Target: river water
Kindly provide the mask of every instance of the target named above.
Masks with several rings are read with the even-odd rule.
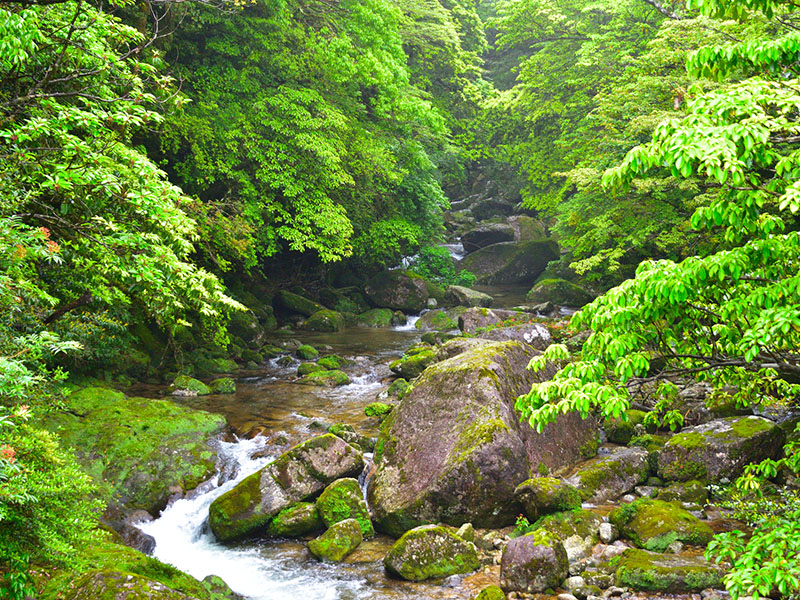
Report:
[[[352,361],[343,369],[350,376],[351,384],[334,389],[302,385],[296,382],[297,359],[271,359],[260,371],[246,374],[238,379],[236,394],[184,399],[181,403],[226,415],[237,437],[221,445],[220,475],[185,498],[172,503],[156,520],[139,526],[157,540],[154,556],[200,579],[212,574],[220,576],[239,594],[255,600],[352,600],[405,599],[409,600],[471,598],[484,586],[497,582],[497,567],[489,567],[473,575],[432,583],[412,583],[390,579],[384,572],[382,560],[394,540],[381,535],[366,541],[340,565],[320,564],[306,549],[304,540],[272,539],[253,540],[229,546],[219,544],[207,528],[208,507],[214,499],[296,443],[323,432],[331,423],[344,422],[353,425],[361,434],[377,436],[378,419],[365,417],[362,409],[387,388],[391,373],[387,365],[420,337],[413,318],[408,325],[392,329],[352,328],[336,334],[302,333],[302,340]]]

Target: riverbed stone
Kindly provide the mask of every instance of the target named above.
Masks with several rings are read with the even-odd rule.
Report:
[[[334,370],[340,369],[345,361],[341,357],[334,355],[328,355],[318,360],[317,364],[325,369]]]
[[[503,550],[501,561],[500,581],[502,589],[506,592],[538,593],[557,588],[568,574],[568,561],[567,554],[561,542],[543,530],[538,530],[520,537],[510,540]]]
[[[209,384],[212,394],[233,394],[236,390],[236,385],[234,379],[227,377],[212,380]]]
[[[377,328],[390,328],[396,325],[394,311],[387,308],[374,308],[357,315],[357,323],[362,326]]]
[[[469,254],[459,263],[458,267],[473,272],[477,277],[477,283],[489,285],[533,283],[545,269],[548,263],[559,258],[559,251],[557,243],[551,240],[539,241],[511,242],[498,243],[488,246]]]
[[[186,375],[178,375],[170,386],[170,394],[174,396],[200,396],[209,395],[213,392],[210,387],[201,381]]]
[[[681,507],[679,502],[666,502],[659,500],[641,498],[632,503],[619,507],[610,513],[609,520],[619,531],[621,536],[630,539],[639,547],[651,551],[664,552],[675,541],[698,546],[706,546],[713,536],[713,532],[709,526]]]
[[[608,454],[599,456],[579,465],[573,475],[568,478],[569,482],[577,488],[584,500],[596,503],[616,498],[628,492],[638,485],[646,481],[649,474],[648,450],[638,447],[615,448]]]
[[[468,334],[475,333],[488,328],[502,325],[504,323],[509,324],[514,320],[528,319],[529,315],[525,315],[517,311],[498,309],[491,309],[483,307],[473,307],[463,312],[458,318],[458,326],[461,331]]]
[[[706,485],[699,481],[695,480],[684,482],[675,482],[667,487],[663,488],[658,491],[657,499],[669,502],[678,500],[683,503],[688,503],[704,505],[708,499],[709,494]]]
[[[315,503],[303,502],[298,502],[279,512],[269,523],[267,530],[267,535],[278,537],[299,537],[318,530],[323,529],[325,525],[318,511]]]
[[[399,376],[407,380],[413,379],[420,375],[427,367],[437,361],[437,352],[431,347],[427,345],[424,347],[418,347],[410,349],[400,358],[394,361],[390,365],[390,369]]]
[[[457,536],[453,528],[437,525],[425,525],[409,530],[398,539],[384,559],[384,566],[389,573],[410,581],[420,581],[432,578],[439,578],[471,572],[479,568],[480,564],[475,546]]]
[[[723,587],[722,579],[725,573],[722,567],[695,556],[664,554],[634,548],[626,550],[621,556],[611,561],[616,567],[616,584],[626,586],[635,590],[673,593],[696,592],[706,589]]]
[[[308,546],[309,551],[320,560],[327,562],[340,562],[355,550],[362,543],[362,528],[355,519],[346,519],[332,525],[327,531],[317,538],[309,541]]]
[[[475,600],[506,600],[506,595],[500,587],[494,585],[490,585],[482,589],[476,597]]]
[[[578,285],[564,279],[552,278],[554,279],[543,279],[536,283],[526,295],[526,299],[530,302],[534,303],[551,302],[556,305],[579,308],[591,302],[594,298],[591,294]]]
[[[525,481],[518,485],[514,492],[515,496],[524,508],[526,517],[532,522],[540,516],[553,513],[573,510],[581,507],[581,497],[576,487],[562,480],[551,477],[536,477]]]
[[[316,312],[309,317],[302,323],[301,328],[309,331],[332,332],[339,332],[345,330],[345,318],[341,313],[328,309],[323,309]]]
[[[377,307],[413,313],[417,313],[426,308],[429,294],[425,279],[415,273],[398,269],[379,273],[370,279],[366,284],[364,289],[367,297],[372,304]]]
[[[574,563],[591,555],[592,549],[599,541],[599,530],[602,520],[598,515],[590,511],[578,508],[570,511],[551,514],[540,519],[534,525],[536,530],[545,530],[548,535],[561,542],[564,547],[570,564]]]
[[[327,387],[336,387],[349,384],[350,380],[345,372],[338,370],[323,370],[314,371],[308,374],[301,379],[299,383],[306,385],[322,386]]]
[[[530,477],[530,473],[557,469],[579,461],[582,447],[596,437],[596,423],[574,414],[563,415],[538,435],[514,410],[515,399],[546,374],[529,372],[525,367],[536,351],[518,342],[490,342],[471,340],[465,351],[428,367],[383,423],[375,451],[376,472],[368,490],[377,528],[395,536],[424,523],[442,522],[457,526],[470,521],[477,527],[500,527],[513,524],[522,507],[513,495],[516,485]]]
[[[316,372],[324,371],[329,370],[323,366],[313,362],[307,362],[299,365],[297,369],[297,375],[302,377],[310,374]]]
[[[704,424],[686,428],[668,440],[658,457],[658,474],[662,479],[673,481],[699,480],[717,482],[723,478],[732,479],[740,475],[746,465],[769,458],[777,458],[780,454],[785,437],[780,427],[774,422],[759,416],[740,416],[714,420]]]
[[[452,285],[447,288],[446,293],[448,300],[462,307],[490,307],[493,302],[492,296],[464,286]]]
[[[360,486],[357,480],[353,478],[342,478],[328,485],[316,501],[316,507],[325,525],[329,527],[336,523],[348,519],[355,519],[359,524],[364,538],[374,537],[374,530],[366,503]]]
[[[227,542],[264,528],[275,515],[296,502],[307,500],[323,490],[331,482],[342,477],[357,476],[363,468],[363,458],[360,452],[337,436],[329,433],[308,440],[292,448],[267,466],[238,483],[235,487],[219,497],[211,504],[209,512],[209,524],[213,533],[220,541]]]
[[[165,506],[171,493],[170,488],[188,491],[215,474],[218,444],[228,423],[223,416],[189,408],[172,401],[132,397],[108,388],[92,387],[72,392],[65,400],[65,411],[50,411],[43,419],[44,426],[58,435],[65,446],[75,448],[79,463],[94,479],[114,505],[122,507],[127,511],[142,509],[154,515]]]
[[[515,235],[514,228],[508,223],[502,222],[500,223],[490,223],[480,225],[463,233],[461,237],[461,242],[466,253],[471,253],[496,243],[515,241]]]
[[[463,306],[444,309],[436,309],[428,311],[421,316],[416,322],[415,327],[420,330],[428,331],[432,330],[441,331],[450,331],[458,328],[458,316],[466,310]]]
[[[295,349],[295,353],[297,357],[303,360],[316,360],[319,356],[319,351],[311,345],[307,344],[302,344]]]

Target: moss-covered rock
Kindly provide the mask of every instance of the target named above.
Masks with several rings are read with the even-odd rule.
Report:
[[[201,381],[185,375],[178,375],[170,386],[170,393],[174,396],[195,396],[210,395],[212,392],[211,388]]]
[[[490,585],[482,589],[476,597],[475,600],[506,600],[506,595],[500,587],[494,585]]]
[[[461,240],[464,249],[468,254],[494,244],[514,241],[515,237],[514,228],[508,223],[503,222],[499,223],[483,223],[462,233]]]
[[[106,569],[91,571],[77,578],[63,595],[64,600],[192,600],[192,598],[157,581],[135,574],[116,570]]]
[[[299,537],[315,531],[323,529],[325,526],[317,510],[315,503],[303,502],[298,502],[279,512],[269,523],[267,530],[268,535],[279,537]]]
[[[296,348],[295,353],[297,357],[303,360],[316,360],[319,356],[319,351],[311,345],[303,344]]]
[[[362,543],[362,532],[359,523],[354,519],[348,519],[336,523],[320,536],[312,540],[308,544],[309,551],[320,560],[327,562],[340,562],[355,550]]]
[[[234,379],[225,377],[227,378],[220,378],[210,381],[209,387],[213,394],[232,394],[236,392],[236,385]]]
[[[259,471],[247,477],[232,489],[214,500],[209,509],[209,524],[212,531],[219,540],[224,542],[232,540],[263,528],[276,514],[295,503],[309,499],[320,492],[330,483],[338,478],[358,475],[363,468],[363,458],[360,452],[340,438],[330,433],[310,439],[296,446]]]
[[[502,552],[500,578],[502,589],[506,592],[538,593],[557,588],[568,574],[568,561],[567,554],[561,542],[543,530],[539,530],[509,541]]]
[[[543,515],[577,509],[581,507],[581,498],[577,489],[572,485],[564,481],[551,477],[537,477],[525,481],[516,487],[514,495],[522,505],[529,520],[534,520]]]
[[[616,568],[616,584],[629,587],[635,590],[672,593],[695,592],[710,588],[721,588],[725,571],[719,566],[697,557],[663,554],[636,549],[629,549],[611,562]]]
[[[350,380],[345,372],[338,370],[319,370],[310,373],[300,380],[300,384],[320,386],[335,387],[349,384]]]
[[[255,349],[261,346],[265,343],[267,334],[265,328],[262,324],[254,311],[249,310],[243,311],[233,311],[228,326],[230,334],[239,338],[244,341],[247,347]]]
[[[364,290],[370,302],[377,307],[413,313],[417,313],[426,308],[429,294],[425,279],[414,273],[397,269],[399,270],[384,271],[371,278],[365,286]]]
[[[330,355],[319,359],[317,362],[318,365],[326,369],[331,370],[336,370],[341,368],[344,361],[339,357],[335,355]]]
[[[377,417],[382,420],[394,409],[393,405],[388,404],[380,402],[375,402],[366,406],[364,410],[364,414],[369,417]]]
[[[345,328],[345,318],[341,313],[328,309],[324,309],[316,312],[303,322],[301,329],[310,331],[333,332],[343,331]]]
[[[458,268],[469,270],[476,275],[480,284],[498,284],[533,283],[545,269],[548,263],[559,258],[559,252],[558,245],[553,240],[541,241],[511,242],[495,244],[488,246],[468,255],[459,263]]]
[[[552,514],[542,517],[533,526],[534,531],[543,530],[551,537],[561,542],[565,549],[569,563],[573,563],[591,555],[592,549],[599,541],[599,530],[602,520],[598,515],[590,511],[582,509],[576,509],[571,511]]]
[[[715,482],[723,478],[732,479],[740,474],[746,465],[768,458],[777,458],[780,454],[785,437],[780,427],[770,420],[755,416],[743,416],[715,420],[701,425],[685,428],[666,443],[658,458],[658,474],[663,479],[673,481],[701,480]]]
[[[327,368],[317,363],[310,362],[306,362],[299,365],[297,369],[297,375],[301,377],[308,375],[315,372],[323,372],[327,370]]]
[[[369,513],[361,488],[356,479],[350,478],[344,478],[333,482],[324,490],[316,502],[317,509],[325,525],[329,527],[336,523],[349,519],[355,519],[359,524],[364,538],[373,537],[375,532],[370,518]]]
[[[384,560],[384,566],[389,573],[410,581],[420,581],[432,578],[440,578],[473,571],[481,567],[475,546],[458,537],[453,529],[444,526],[426,525],[408,531],[396,541]]]
[[[627,445],[635,435],[635,427],[643,422],[646,412],[634,409],[631,409],[626,412],[626,419],[610,419],[605,422],[604,427],[609,441],[616,444]]]
[[[573,485],[577,487],[583,499],[593,502],[600,502],[615,498],[630,491],[637,485],[646,481],[650,471],[648,459],[649,453],[644,449],[637,447],[618,448],[609,454],[595,458],[579,465],[575,472],[568,480]]]
[[[491,307],[493,300],[492,296],[467,287],[452,285],[447,288],[447,300],[461,307]]]
[[[201,353],[195,353],[191,358],[194,365],[196,375],[204,377],[227,373],[233,373],[239,370],[239,366],[235,361],[229,358],[223,357],[215,357],[207,356]]]
[[[526,299],[530,302],[536,303],[551,302],[557,305],[575,307],[581,307],[593,300],[593,296],[581,287],[573,283],[563,279],[545,279],[537,282],[527,294]]]
[[[374,445],[374,439],[358,433],[352,425],[343,423],[332,424],[327,431],[338,436],[348,443],[367,452],[372,452]]]
[[[321,305],[300,295],[288,291],[282,290],[277,293],[273,301],[275,308],[286,314],[302,315],[308,317],[325,308]]]
[[[612,511],[609,516],[609,520],[619,531],[622,536],[631,539],[638,547],[657,552],[664,552],[671,543],[678,541],[686,544],[706,546],[713,536],[711,528],[696,517],[682,508],[678,502],[668,502],[643,498]]]
[[[376,308],[363,312],[357,316],[358,324],[363,326],[375,328],[388,328],[393,327],[393,323],[394,315],[393,311],[387,308]]]
[[[457,307],[458,308],[440,309],[431,310],[423,314],[417,321],[415,325],[416,329],[428,331],[430,330],[445,331],[453,330],[458,328],[458,316],[466,309]]]
[[[516,311],[473,307],[460,314],[458,318],[458,325],[460,330],[464,333],[479,333],[490,328],[507,325],[511,324],[519,319],[528,319],[531,315],[524,315]]]
[[[426,368],[437,360],[437,354],[435,350],[431,349],[426,349],[411,355],[405,354],[400,358],[394,361],[390,365],[390,369],[403,378],[408,380],[413,379],[420,375]]]
[[[406,379],[402,378],[398,378],[388,387],[387,393],[389,396],[394,397],[401,399],[409,387],[409,383]]]
[[[360,290],[354,287],[347,287],[338,289],[330,288],[323,288],[319,293],[320,300],[328,307],[336,311],[343,313],[353,313],[357,314],[365,311],[369,309],[369,305]]]
[[[215,474],[217,443],[227,424],[223,416],[183,407],[171,401],[127,397],[122,393],[102,388],[84,388],[69,395],[65,402],[67,411],[48,413],[43,425],[59,435],[64,445],[75,448],[79,462],[100,486],[108,499],[129,509],[143,509],[154,514],[166,504],[170,487],[178,487],[184,490],[192,489]]]
[[[668,502],[677,501],[688,503],[701,505],[705,504],[708,499],[708,489],[701,481],[694,480],[685,482],[676,482],[669,486],[658,491],[657,499]]]

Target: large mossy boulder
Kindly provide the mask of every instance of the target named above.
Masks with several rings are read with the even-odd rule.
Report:
[[[514,227],[507,223],[502,222],[500,223],[491,223],[478,226],[463,233],[461,237],[461,242],[466,253],[471,253],[494,244],[514,241],[515,237]]]
[[[570,564],[590,556],[593,548],[599,541],[599,530],[602,520],[598,515],[590,511],[578,508],[570,511],[550,514],[540,519],[534,524],[535,530],[545,530],[549,536],[561,542],[566,552]]]
[[[214,380],[209,383],[209,388],[213,394],[232,394],[236,392],[236,385],[234,379],[227,377],[219,378]]]
[[[558,245],[553,240],[541,241],[511,242],[495,244],[481,249],[466,256],[459,264],[459,268],[469,270],[477,276],[478,283],[490,285],[507,284],[522,284],[533,283],[545,269],[548,263],[559,258],[559,252]]]
[[[313,314],[301,324],[301,328],[308,331],[331,332],[339,332],[345,330],[345,318],[341,313],[327,309],[322,309]]]
[[[348,519],[333,524],[324,534],[308,542],[308,550],[317,558],[326,562],[340,562],[355,550],[362,542],[362,530],[358,522],[354,519]]]
[[[322,387],[336,387],[350,384],[349,376],[341,370],[315,370],[303,377],[299,382],[304,385],[312,385]]]
[[[192,597],[171,588],[157,581],[138,574],[109,569],[102,569],[90,571],[74,580],[61,596],[65,600],[197,600]]]
[[[360,486],[357,480],[352,478],[344,478],[335,481],[326,487],[316,502],[317,510],[325,525],[329,527],[336,523],[348,519],[355,519],[359,524],[364,538],[374,537],[374,530],[366,503]]]
[[[581,507],[581,498],[577,489],[567,482],[553,477],[537,477],[525,481],[518,485],[514,492],[515,496],[522,506],[528,519],[534,521],[540,516],[548,514],[573,510]]]
[[[320,290],[319,295],[321,302],[331,309],[338,312],[359,314],[369,309],[369,305],[361,291],[355,287],[347,287],[338,289],[330,288],[324,288]]]
[[[636,486],[647,480],[650,470],[648,458],[649,454],[646,449],[638,447],[618,448],[609,453],[582,463],[567,480],[576,487],[584,500],[596,503],[616,498],[630,491]]]
[[[631,540],[639,547],[650,551],[663,552],[675,542],[700,546],[706,546],[713,536],[713,532],[709,526],[681,507],[679,502],[669,502],[643,498],[612,511],[609,516],[609,521],[616,526],[622,536]]]
[[[447,288],[446,292],[447,300],[452,303],[464,307],[490,307],[494,301],[492,296],[464,286],[452,285]]]
[[[670,554],[664,554],[631,548],[613,560],[612,564],[616,566],[616,583],[640,591],[675,593],[698,592],[711,588],[719,589],[724,587],[722,581],[725,571],[721,566],[707,561],[700,557]]]
[[[368,490],[377,528],[395,536],[424,523],[442,522],[458,526],[470,521],[477,527],[500,527],[514,523],[522,508],[514,496],[516,485],[530,477],[530,473],[557,469],[580,460],[581,448],[596,437],[595,423],[574,414],[563,415],[540,434],[521,421],[514,409],[515,399],[543,376],[525,369],[536,351],[517,342],[498,343],[470,340],[463,352],[427,368],[383,423],[375,451],[376,472]]]
[[[214,500],[209,509],[209,524],[213,533],[220,541],[227,542],[266,527],[273,517],[296,502],[305,501],[319,493],[329,484],[338,478],[356,476],[364,469],[362,453],[335,435],[325,434],[306,441],[292,448],[264,468],[242,480],[235,487]]]
[[[426,346],[409,349],[401,358],[397,359],[390,364],[390,370],[402,378],[409,380],[413,379],[420,375],[428,366],[434,363],[438,360],[438,353],[431,347]]]
[[[281,290],[276,295],[273,301],[274,308],[286,314],[295,315],[300,315],[308,317],[319,311],[324,309],[325,307],[305,297],[285,290]]]
[[[359,325],[374,328],[389,328],[395,326],[395,314],[391,309],[385,308],[374,308],[357,315],[357,321]]]
[[[217,447],[227,424],[223,416],[181,406],[171,401],[131,397],[107,388],[84,388],[69,395],[65,400],[66,412],[50,411],[44,421],[45,426],[59,435],[64,445],[75,449],[79,462],[113,502],[128,510],[143,509],[154,515],[163,508],[174,489],[190,490],[214,475],[216,469]]]
[[[439,525],[424,525],[408,531],[398,539],[384,559],[384,566],[389,573],[410,581],[422,581],[427,579],[444,577],[471,572],[479,568],[480,564],[475,546],[459,537],[453,529]]]
[[[528,315],[523,316],[517,311],[498,309],[491,309],[483,307],[473,307],[460,314],[458,318],[458,324],[459,328],[462,332],[467,334],[478,333],[489,328],[510,324],[518,319],[524,318]]]
[[[185,397],[211,395],[213,390],[210,387],[201,381],[186,375],[178,375],[170,386],[170,394],[174,396]]]
[[[514,231],[514,241],[546,240],[548,236],[547,230],[545,224],[541,221],[535,218],[525,215],[514,215],[505,221],[510,224]]]
[[[510,540],[503,550],[501,561],[500,580],[502,589],[506,592],[521,592],[531,594],[544,592],[545,590],[558,588],[568,574],[569,565],[566,551],[560,541],[543,530],[538,530],[521,537]]]
[[[377,307],[413,313],[417,313],[426,308],[429,294],[425,279],[418,275],[409,271],[397,270],[384,271],[371,278],[365,286],[365,292],[370,302]]]
[[[780,427],[772,421],[758,416],[742,416],[715,420],[701,425],[685,428],[666,443],[658,457],[658,474],[663,479],[673,481],[701,480],[715,482],[723,478],[732,479],[741,474],[746,465],[768,458],[777,458],[780,454],[785,437]]]
[[[462,307],[456,307],[447,309],[436,309],[428,311],[421,316],[416,322],[415,327],[420,330],[429,331],[433,330],[438,331],[450,331],[458,328],[458,318],[466,309]]]
[[[269,523],[267,530],[267,535],[278,537],[299,537],[315,531],[323,529],[325,525],[318,511],[315,503],[303,502],[298,502],[279,512]]]
[[[581,307],[591,302],[594,298],[591,294],[579,286],[573,283],[563,279],[543,279],[536,283],[526,295],[526,299],[530,302],[535,303],[551,302],[556,305],[574,307]]]
[[[249,348],[257,348],[264,345],[267,336],[266,329],[262,325],[254,311],[248,309],[244,311],[233,311],[230,317],[228,328],[231,335],[239,338],[245,342]]]

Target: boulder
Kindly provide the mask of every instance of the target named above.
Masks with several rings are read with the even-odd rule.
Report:
[[[503,551],[501,560],[500,581],[502,589],[506,592],[540,593],[548,589],[556,589],[567,576],[569,566],[566,552],[561,542],[543,530],[538,530],[508,542]]]
[[[546,227],[543,222],[535,218],[525,215],[516,215],[505,220],[512,228],[514,232],[514,241],[529,241],[533,240],[537,241],[546,240],[548,236]]]
[[[244,311],[232,311],[228,325],[229,333],[233,336],[240,338],[251,348],[257,348],[263,345],[266,341],[266,331],[253,311],[248,309]]]
[[[598,515],[590,511],[581,509],[576,509],[572,511],[557,513],[545,516],[535,523],[535,530],[545,530],[550,537],[561,542],[566,552],[569,564],[574,563],[591,555],[593,547],[599,542],[599,530],[602,520]]]
[[[338,289],[330,288],[323,288],[319,293],[320,300],[326,306],[335,311],[342,313],[351,313],[358,314],[370,309],[369,305],[364,296],[358,288],[354,287],[347,287]]]
[[[311,345],[303,344],[296,348],[295,353],[297,357],[303,360],[316,360],[319,356],[319,351]]]
[[[301,377],[316,372],[324,372],[328,370],[327,368],[323,366],[316,363],[311,362],[307,362],[299,365],[297,371],[297,375]]]
[[[552,302],[553,304],[562,306],[581,307],[591,302],[594,298],[591,294],[579,286],[573,283],[563,279],[545,279],[536,283],[527,294],[526,298],[529,302],[536,303]]]
[[[559,258],[559,252],[558,245],[553,240],[541,241],[511,242],[495,244],[481,249],[468,255],[458,264],[458,268],[468,270],[476,274],[478,284],[496,285],[501,284],[524,284],[533,283],[545,269],[548,263]]]
[[[683,503],[688,503],[702,505],[706,503],[709,495],[707,487],[702,482],[695,480],[684,482],[676,482],[669,486],[659,490],[657,498],[666,502],[679,501]]]
[[[308,544],[309,551],[320,560],[327,562],[340,562],[355,550],[362,543],[362,531],[358,522],[354,519],[348,519],[336,523],[320,536],[312,540]]]
[[[514,204],[509,202],[504,199],[487,198],[475,203],[471,208],[472,215],[479,221],[483,221],[497,217],[506,217],[512,215],[515,210]]]
[[[552,337],[549,330],[543,325],[539,323],[522,323],[524,324],[513,325],[505,327],[497,327],[483,333],[479,334],[478,338],[496,341],[519,341],[531,346],[538,350],[543,351],[552,343]]]
[[[492,223],[478,226],[463,233],[461,237],[462,244],[466,253],[470,253],[490,245],[505,242],[509,242],[514,241],[515,237],[514,227],[507,223]]]
[[[458,326],[461,331],[465,333],[475,333],[477,330],[499,325],[505,322],[521,318],[528,318],[528,315],[521,316],[517,311],[473,307],[463,312],[458,318]]]
[[[181,396],[185,397],[211,395],[212,391],[211,388],[201,381],[186,375],[178,375],[170,386],[170,394],[174,396]]]
[[[137,574],[111,569],[91,570],[70,583],[63,595],[64,600],[194,600],[193,598],[152,579]]]
[[[493,298],[489,295],[472,289],[467,287],[455,285],[452,285],[447,288],[446,295],[448,300],[454,304],[461,306],[472,307],[490,307],[493,302]]]
[[[701,425],[685,428],[666,443],[658,458],[658,474],[662,479],[674,481],[701,480],[716,482],[723,478],[733,479],[741,473],[746,465],[768,458],[777,458],[780,454],[785,437],[780,427],[770,420],[756,416],[741,416],[715,420]]]
[[[350,380],[345,372],[338,370],[317,370],[307,374],[298,382],[305,385],[323,386],[328,387],[336,387],[349,384]]]
[[[429,331],[431,330],[444,331],[450,331],[458,328],[458,317],[466,310],[462,307],[455,307],[457,308],[431,310],[424,313],[417,321],[415,325],[417,329]]]
[[[276,295],[273,301],[275,308],[289,314],[297,314],[308,317],[325,308],[321,305],[309,299],[285,290],[281,290]]]
[[[722,581],[725,571],[721,566],[708,562],[700,557],[658,553],[637,549],[628,549],[622,555],[615,559],[617,584],[626,586],[635,590],[673,593],[698,592],[710,588],[720,589],[724,587]]]
[[[269,523],[267,530],[267,535],[278,537],[299,537],[324,528],[324,524],[322,520],[315,504],[307,502],[298,502],[279,512]]]
[[[390,369],[399,376],[407,380],[413,379],[420,375],[428,366],[434,363],[439,359],[437,353],[432,347],[411,348],[401,358],[397,359],[390,364]]]
[[[554,470],[577,462],[583,446],[596,437],[595,423],[573,414],[563,415],[538,435],[514,410],[515,399],[543,376],[525,369],[536,351],[517,342],[494,343],[471,340],[467,351],[428,367],[384,421],[375,450],[376,472],[371,481],[369,496],[377,528],[395,536],[424,523],[442,522],[457,526],[470,521],[477,527],[500,527],[513,524],[522,507],[514,496],[515,485],[529,478],[531,472]]]
[[[227,377],[212,380],[208,386],[213,394],[233,394],[236,390],[236,385],[234,379]]]
[[[347,519],[355,519],[360,526],[364,538],[374,537],[374,531],[367,506],[360,486],[357,480],[352,478],[344,478],[335,481],[326,487],[316,502],[317,510],[326,526],[330,527],[334,524]]]
[[[176,489],[188,491],[215,475],[218,443],[228,424],[223,416],[185,407],[168,400],[128,397],[114,390],[96,387],[80,389],[65,398],[66,412],[50,411],[44,419],[44,426],[58,435],[65,446],[75,448],[79,463],[91,475],[114,502],[126,510],[142,509],[154,515],[164,508],[170,496]]]
[[[332,424],[328,429],[328,432],[338,436],[348,443],[366,452],[372,452],[374,448],[374,439],[363,435],[355,431],[355,429],[352,425],[343,423]]]
[[[394,321],[394,313],[391,309],[385,308],[376,308],[363,312],[357,316],[357,321],[359,325],[376,328],[388,328],[392,327],[396,324]]]
[[[332,434],[325,434],[306,441],[290,449],[276,460],[257,472],[245,478],[232,489],[215,499],[209,510],[209,524],[214,535],[221,541],[225,542],[241,537],[266,526],[273,517],[296,502],[307,500],[320,492],[333,481],[342,477],[357,476],[363,468],[363,458],[361,453],[338,437]]]
[[[568,481],[577,488],[584,499],[591,502],[597,503],[616,498],[628,492],[638,485],[646,481],[649,474],[648,452],[645,448],[632,447],[630,448],[616,448],[610,453],[590,460],[580,465]]]
[[[335,355],[330,355],[322,358],[317,361],[317,364],[325,369],[334,370],[340,369],[345,361],[339,357]]]
[[[476,597],[475,600],[506,600],[506,595],[500,587],[494,585],[490,585],[482,589]]]
[[[626,418],[612,418],[605,421],[604,427],[609,441],[616,444],[627,445],[634,436],[636,425],[641,425],[647,413],[643,411],[634,409],[628,409],[625,414]]]
[[[384,560],[384,566],[389,573],[410,581],[420,581],[432,578],[440,578],[474,571],[480,567],[476,547],[458,536],[453,529],[439,525],[424,525],[408,531],[396,541]]]
[[[572,485],[559,479],[551,477],[537,477],[525,481],[517,486],[514,492],[516,498],[524,508],[526,517],[533,522],[540,516],[553,513],[573,510],[581,507],[581,498],[577,489]]]
[[[713,536],[713,532],[709,526],[681,507],[679,502],[669,502],[642,498],[632,503],[619,507],[610,513],[609,520],[619,531],[621,536],[630,539],[639,547],[650,551],[663,552],[675,541],[698,546],[706,546]]]
[[[425,279],[409,271],[397,270],[382,272],[370,279],[365,286],[365,292],[368,298],[373,305],[380,308],[387,308],[406,312],[417,313],[426,308],[429,294]]]
[[[337,332],[345,330],[345,318],[341,313],[328,309],[324,309],[316,312],[303,322],[300,328],[309,331],[332,332]]]

